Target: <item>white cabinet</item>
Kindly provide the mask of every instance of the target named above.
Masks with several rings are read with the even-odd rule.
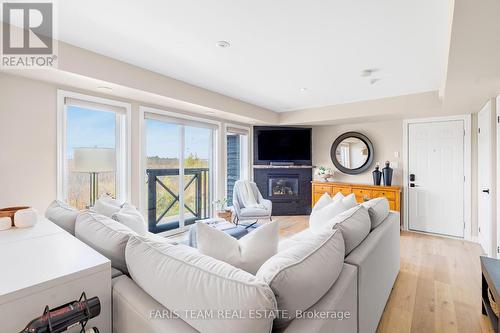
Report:
[[[33,319],[41,315],[46,304],[52,308],[78,299],[83,291],[88,298],[98,296],[101,303],[101,314],[89,322],[88,327],[96,326],[102,333],[111,333],[111,264],[109,260],[53,223],[45,219],[41,219],[35,227],[26,229],[13,228],[6,231],[0,231],[0,332],[19,332]],[[79,328],[76,327],[67,332],[79,332]]]

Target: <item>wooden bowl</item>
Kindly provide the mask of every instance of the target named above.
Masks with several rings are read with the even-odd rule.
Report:
[[[9,207],[1,209],[0,210],[0,217],[9,217],[11,220],[12,226],[14,226],[14,216],[17,211],[30,208],[29,206],[19,206],[17,207]]]

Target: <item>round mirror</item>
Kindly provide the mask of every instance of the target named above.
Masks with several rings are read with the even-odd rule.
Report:
[[[347,174],[357,174],[361,173],[369,168],[373,160],[373,146],[369,139],[363,134],[356,132],[347,132],[337,138],[332,145],[331,150],[331,159],[336,168],[340,171]]]

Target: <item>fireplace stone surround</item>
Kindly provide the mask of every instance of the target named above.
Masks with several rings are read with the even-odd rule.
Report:
[[[282,166],[260,165],[254,165],[254,180],[263,197],[273,202],[273,215],[309,215],[311,211],[311,194],[312,166]]]

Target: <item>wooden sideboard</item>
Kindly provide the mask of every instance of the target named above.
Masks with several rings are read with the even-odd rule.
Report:
[[[359,203],[378,197],[385,197],[389,200],[390,209],[396,211],[400,212],[401,203],[400,198],[401,188],[398,186],[380,186],[360,184],[330,182],[312,181],[312,205],[314,205],[324,193],[328,193],[333,196],[339,192],[346,195],[354,193],[357,201]]]

